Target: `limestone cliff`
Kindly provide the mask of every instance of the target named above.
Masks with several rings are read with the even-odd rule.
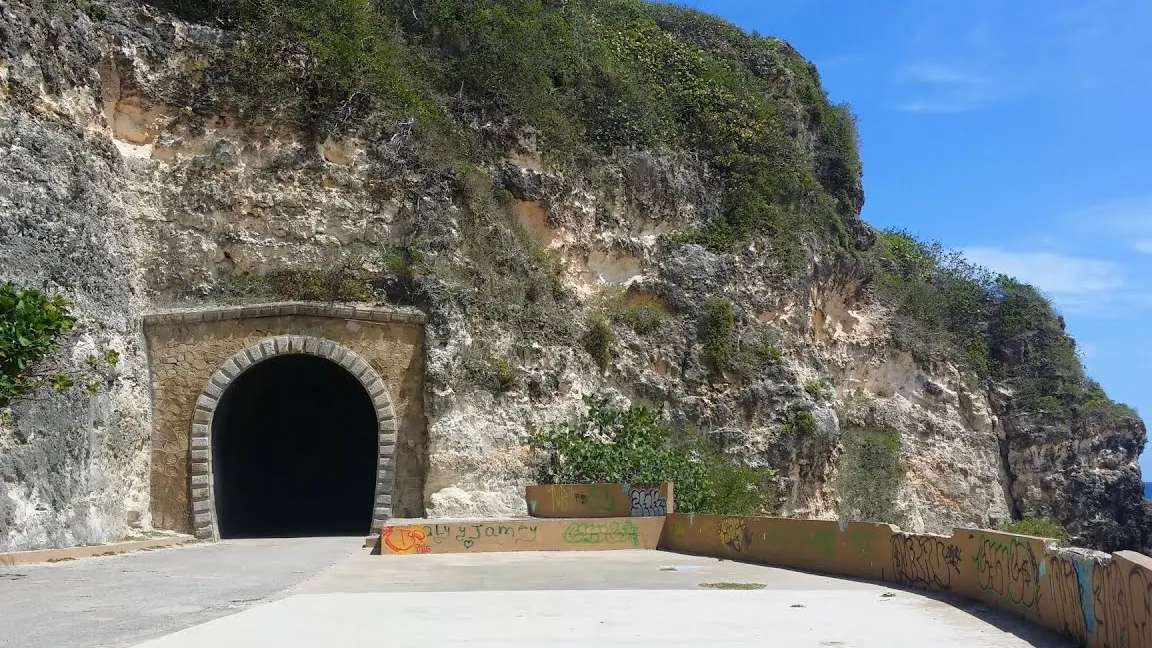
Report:
[[[0,278],[69,295],[84,326],[66,351],[80,363],[94,345],[115,347],[122,355],[114,388],[94,396],[46,394],[16,405],[0,430],[0,550],[97,542],[148,529],[149,382],[139,317],[157,307],[276,296],[265,278],[278,272],[349,268],[368,277],[374,300],[420,307],[428,314],[425,405],[429,442],[423,508],[407,513],[432,516],[500,516],[520,513],[534,466],[524,444],[530,427],[576,414],[590,393],[661,406],[672,423],[697,425],[734,459],[777,469],[777,515],[834,518],[845,510],[841,478],[847,434],[884,429],[898,440],[901,479],[883,515],[913,531],[945,531],[955,526],[995,527],[1021,514],[1051,516],[1068,527],[1074,540],[1103,549],[1142,548],[1148,541],[1136,461],[1147,436],[1139,418],[1049,420],[1019,405],[1011,380],[977,379],[965,364],[916,354],[893,333],[894,308],[876,297],[869,254],[877,235],[858,218],[863,197],[858,170],[838,170],[812,121],[795,71],[804,59],[778,40],[763,64],[795,155],[834,201],[836,248],[818,226],[798,232],[797,249],[807,250],[798,268],[781,270],[786,248],[761,232],[716,245],[678,233],[703,230],[730,208],[732,189],[692,148],[658,143],[585,150],[558,163],[537,124],[460,109],[449,114],[474,143],[463,165],[428,154],[436,145],[404,116],[340,103],[349,112],[320,126],[298,119],[300,106],[271,93],[245,101],[229,60],[244,32],[220,19],[192,22],[145,3],[95,1],[79,3],[16,0],[0,9]],[[731,362],[715,363],[700,327],[705,302],[717,297],[732,306]],[[616,340],[603,370],[581,340],[585,317],[605,313]],[[677,36],[695,48],[724,48],[706,30]],[[628,314],[642,307],[658,314],[652,326],[632,326]]]

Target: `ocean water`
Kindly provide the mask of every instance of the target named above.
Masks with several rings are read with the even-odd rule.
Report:
[[[1144,491],[1146,499],[1152,499],[1152,482],[1144,482]]]

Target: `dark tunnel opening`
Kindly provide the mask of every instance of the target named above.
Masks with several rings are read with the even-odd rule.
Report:
[[[376,416],[370,397],[358,380],[339,365],[319,357],[307,355],[282,355],[263,361],[239,376],[225,391],[216,410],[212,426],[212,450],[215,509],[221,538],[362,535],[370,531],[378,453]]]

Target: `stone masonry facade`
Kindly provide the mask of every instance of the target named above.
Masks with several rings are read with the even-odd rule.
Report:
[[[144,327],[148,345],[154,416],[152,439],[151,506],[154,526],[212,538],[216,533],[211,487],[210,450],[211,419],[216,403],[229,384],[247,368],[263,359],[289,353],[305,353],[331,359],[357,377],[373,401],[380,429],[380,457],[373,527],[390,517],[421,517],[424,513],[424,478],[427,460],[427,426],[424,411],[423,314],[395,309],[289,303],[162,313],[145,316]]]

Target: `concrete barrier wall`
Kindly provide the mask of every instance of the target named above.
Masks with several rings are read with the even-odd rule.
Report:
[[[661,549],[885,581],[908,586],[951,592],[1013,613],[1039,625],[1070,636],[1090,647],[1152,648],[1152,559],[1133,552],[1121,552],[1111,555],[1075,549],[1058,549],[1042,539],[974,529],[958,529],[950,536],[904,533],[882,524],[680,514],[668,515]]]
[[[530,516],[542,518],[590,518],[663,516],[674,511],[673,484],[665,482],[658,484],[636,485],[613,483],[539,485],[527,486],[525,498]]]
[[[657,549],[665,520],[663,516],[635,518],[594,518],[570,520],[543,519],[467,521],[382,527],[379,541],[380,553],[384,555],[500,552],[517,551],[585,551],[631,549]]]

